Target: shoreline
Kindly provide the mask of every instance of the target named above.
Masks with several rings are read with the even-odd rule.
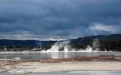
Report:
[[[11,73],[38,73],[51,72],[55,72],[70,71],[121,71],[121,65],[120,60],[121,62],[121,56],[95,56],[93,57],[85,57],[69,58],[57,59],[41,60],[13,60],[15,61],[11,60],[10,60],[6,62],[4,61],[0,61],[0,72],[2,73],[6,72]]]
[[[32,62],[26,62],[22,63],[18,63],[13,65],[14,64],[10,65],[7,65],[3,67],[3,70],[1,70],[1,73],[7,72],[10,73],[24,73],[22,74],[29,73],[39,73],[52,72],[56,72],[71,71],[121,71],[121,63],[119,62],[71,62],[55,63],[48,63]]]
[[[0,61],[14,62],[34,62],[47,63],[59,63],[64,62],[77,61],[79,62],[84,61],[88,61],[86,62],[93,61],[121,61],[121,55],[102,55],[100,56],[84,56],[69,58],[63,58],[51,59],[47,59],[33,60],[23,60],[18,58],[10,59],[0,59]]]
[[[0,51],[0,54],[22,54],[35,53],[51,53],[51,51]],[[67,51],[70,52],[114,52],[112,51],[89,51],[83,50],[85,51],[80,50],[82,51]],[[62,52],[66,52],[64,51],[55,51],[55,53]]]

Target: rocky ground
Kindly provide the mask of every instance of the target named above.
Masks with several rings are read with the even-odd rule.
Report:
[[[93,57],[83,57],[71,58],[57,59],[41,60],[7,60],[9,61],[0,60],[0,72],[18,73],[33,73],[48,72],[56,72],[65,71],[80,70],[95,71],[121,71],[121,65],[120,60],[121,62],[121,56],[95,56]]]

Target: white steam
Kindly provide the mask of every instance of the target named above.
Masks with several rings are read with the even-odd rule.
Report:
[[[56,42],[51,48],[46,51],[47,52],[63,52],[61,51],[66,52],[71,52],[76,51],[83,52],[87,52],[98,51],[99,49],[100,44],[98,40],[99,39],[95,39],[92,44],[92,47],[88,45],[87,46],[85,49],[79,49],[79,50],[72,48],[70,44],[69,45],[70,41],[68,41]]]
[[[46,51],[49,52],[57,52],[61,51],[68,52],[71,48],[69,45],[70,42],[68,41],[64,41],[62,42],[58,42],[54,44],[51,48]]]

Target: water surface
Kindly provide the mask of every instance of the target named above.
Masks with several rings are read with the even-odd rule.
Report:
[[[112,55],[121,54],[120,52],[40,52],[36,53],[29,53],[23,54],[25,53],[20,53],[6,54],[0,54],[0,59],[12,59],[18,57],[23,60],[36,60],[47,59],[51,59],[66,58],[70,58],[82,56],[95,56],[108,55]]]

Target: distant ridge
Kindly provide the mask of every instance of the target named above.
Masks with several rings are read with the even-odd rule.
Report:
[[[113,34],[109,35],[106,35],[108,36],[104,35],[90,36],[81,37],[74,39],[69,39],[64,41],[70,41],[69,45],[70,44],[72,48],[74,48],[78,50],[79,49],[85,49],[87,46],[88,44],[91,48],[92,46],[92,44],[95,39],[97,39],[100,43],[100,47],[99,45],[100,50],[110,50],[121,51],[121,34]],[[27,49],[31,49],[37,47],[35,48],[39,47],[38,48],[42,47],[41,48],[46,50],[50,48],[51,48],[51,46],[55,43],[59,41],[53,41],[49,40],[51,41],[47,41],[31,40],[13,40],[5,39],[1,39],[0,42],[0,49],[3,49],[5,47],[10,48],[12,51],[12,47],[13,48],[20,50],[17,48]]]
[[[91,46],[92,48],[92,44],[95,39],[97,39],[100,43],[100,48],[99,46],[100,50],[110,50],[121,51],[121,34],[112,34],[110,35],[106,35],[108,36],[104,35],[90,36],[83,37],[81,38],[73,39],[69,40],[71,41],[71,46],[77,49],[83,48],[81,49],[83,49],[87,47],[87,45]]]
[[[117,41],[121,40],[121,34],[110,34],[112,35],[106,35],[108,36],[104,35],[90,36],[82,37],[75,39],[70,39],[71,43],[79,43],[77,42],[83,43],[84,42],[93,40],[97,38],[99,40],[112,40]]]
[[[18,46],[23,47],[34,46],[35,47],[45,45],[52,44],[56,42],[57,41],[46,41],[32,40],[13,40],[5,39],[1,39],[0,41],[0,45],[1,47],[6,46]]]

